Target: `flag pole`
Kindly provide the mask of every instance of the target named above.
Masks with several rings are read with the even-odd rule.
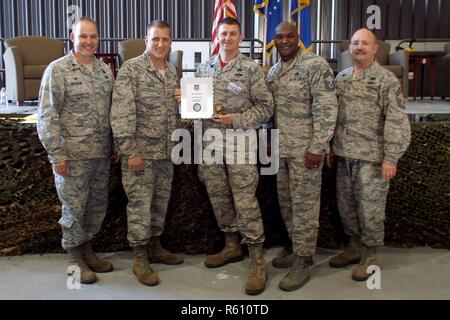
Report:
[[[300,37],[301,33],[300,35],[301,29],[300,31],[301,26],[300,28],[301,16],[301,5],[297,0],[297,10],[298,8],[297,15],[297,31],[300,39],[301,39]]]
[[[267,15],[268,9],[266,6],[263,23],[263,37],[264,41],[263,46],[263,67],[266,67],[267,65],[267,54],[266,50],[267,32]]]

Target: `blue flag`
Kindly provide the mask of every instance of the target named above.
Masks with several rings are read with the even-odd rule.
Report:
[[[299,44],[303,50],[312,51],[311,28],[311,7],[310,0],[291,0],[291,5],[290,12],[291,20],[296,24],[300,39],[299,40]]]
[[[254,11],[265,17],[267,19],[266,23],[265,38],[265,50],[270,54],[273,47],[274,47],[275,29],[278,24],[282,22],[282,0],[254,0]]]

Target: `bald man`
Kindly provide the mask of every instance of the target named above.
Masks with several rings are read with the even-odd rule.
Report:
[[[375,58],[378,47],[375,36],[369,29],[359,29],[352,37],[350,47],[354,65],[338,74],[336,81],[339,109],[339,115],[332,147],[337,166],[337,203],[342,222],[349,241],[343,252],[329,260],[330,267],[340,268],[355,263],[361,263],[353,270],[352,277],[355,281],[365,281],[371,276],[367,272],[369,265],[377,265],[376,251],[378,246],[383,246],[385,210],[389,181],[396,176],[398,161],[406,150],[410,141],[410,125],[406,115],[401,86],[394,74],[379,65]]]
[[[315,253],[319,221],[322,167],[325,154],[328,153],[329,143],[333,135],[337,116],[337,105],[334,76],[331,68],[325,59],[300,49],[297,28],[289,22],[284,22],[276,27],[275,45],[282,59],[268,73],[268,85],[273,94],[276,107],[275,118],[276,126],[279,130],[280,144],[280,166],[277,178],[277,184],[280,209],[292,243],[292,250],[286,249],[271,262],[277,268],[291,268],[279,285],[282,290],[289,291],[296,290],[305,284],[310,278],[309,267],[312,263],[312,257]]]

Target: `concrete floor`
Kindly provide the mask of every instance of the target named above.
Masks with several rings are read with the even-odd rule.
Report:
[[[404,249],[392,248],[380,248],[379,261],[381,268],[381,289],[368,290],[366,282],[358,283],[351,279],[351,267],[340,269],[333,269],[328,266],[328,260],[336,251],[319,249],[315,257],[315,265],[312,270],[312,279],[302,288],[293,292],[283,292],[277,286],[286,271],[272,267],[269,262],[281,249],[273,248],[266,251],[265,256],[268,263],[269,278],[266,290],[258,296],[249,296],[244,293],[244,287],[248,271],[248,259],[216,269],[208,269],[203,266],[204,255],[185,257],[185,263],[178,266],[153,265],[161,280],[161,284],[155,287],[147,287],[138,283],[131,270],[132,262],[131,252],[108,253],[100,255],[114,263],[115,271],[105,274],[98,274],[99,281],[92,285],[81,285],[81,289],[69,290],[66,285],[67,279],[65,272],[67,260],[66,256],[61,254],[32,255],[8,257],[0,257],[0,299],[65,299],[72,300],[85,299],[89,300],[102,299],[158,299],[173,300],[184,299],[189,300],[230,299],[235,300],[260,299],[287,300],[320,299],[450,299],[450,250],[423,248]]]

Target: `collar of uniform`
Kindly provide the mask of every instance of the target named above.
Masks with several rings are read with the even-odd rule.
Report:
[[[375,60],[374,61],[362,74],[362,75],[355,78],[357,80],[372,76],[374,76],[378,75],[379,72],[378,69],[380,67],[379,63]],[[355,68],[355,66],[353,66],[352,73],[354,72]]]
[[[235,66],[240,66],[241,59],[244,57],[242,53],[239,52],[237,56],[227,63],[227,64],[222,70],[220,63],[219,54],[212,57],[211,60],[211,65],[216,71],[220,71],[221,70],[225,72],[234,67]]]
[[[109,68],[110,67],[106,65],[103,61],[98,58],[94,56],[94,70],[99,72],[103,71],[105,66]]]
[[[287,68],[283,70],[282,65],[282,64],[284,62],[280,61],[279,69],[282,73],[279,75],[280,77],[288,72],[295,66],[300,64],[304,57],[304,52],[300,47],[299,49],[295,57],[294,57],[290,60],[291,62]]]
[[[165,75],[164,77],[155,66],[151,60],[148,52],[146,50],[141,56],[144,61],[147,70],[155,73],[158,78],[162,81],[164,81]],[[178,75],[175,68],[171,68],[170,63],[169,63],[166,58],[165,64],[166,64],[165,72],[167,73],[167,72],[171,73],[174,77],[178,78]]]
[[[149,53],[146,51],[142,54],[141,58],[142,57],[145,63],[146,68],[150,71],[152,71],[156,72],[157,70],[154,65],[152,61],[151,60]]]
[[[72,70],[80,69],[81,71],[81,66],[77,59],[76,58],[73,50],[70,50],[69,54],[68,55],[70,64],[72,68]]]
[[[71,63],[72,70],[80,70],[84,72],[86,70],[85,69],[82,64],[78,61],[75,55],[73,50],[72,50],[68,53],[70,65]],[[99,59],[94,56],[93,59],[93,68],[94,72],[99,72],[103,70],[102,67],[103,62]]]
[[[152,61],[148,52],[146,50],[142,55],[141,57],[144,59],[146,67],[149,71],[157,72],[159,74],[158,70],[154,65]],[[166,72],[171,69],[168,66],[169,64],[167,60],[167,58],[165,62],[166,64]]]

